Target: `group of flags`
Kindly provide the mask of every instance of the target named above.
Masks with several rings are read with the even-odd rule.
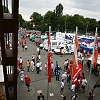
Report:
[[[77,33],[78,29],[76,26],[76,32],[74,42],[75,40],[74,44],[75,42],[74,49],[73,61],[73,65],[71,66],[73,66],[72,71],[73,69],[72,77],[72,81],[76,82],[75,81],[76,79],[82,71],[83,67],[79,62],[78,64],[77,51],[79,48],[79,43]],[[48,82],[51,82],[52,74],[51,58],[51,52],[50,39],[50,32],[48,35]],[[94,42],[93,56],[92,64],[95,65],[97,64],[98,54],[98,45],[97,32],[97,27],[96,30]]]

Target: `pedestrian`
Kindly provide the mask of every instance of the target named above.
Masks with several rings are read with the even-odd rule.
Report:
[[[19,60],[20,64],[20,69],[22,69],[23,64],[23,60],[21,56]]]
[[[47,65],[49,64],[45,63],[44,68],[45,66],[45,75],[47,75],[47,67],[48,69]]]
[[[44,97],[44,96],[41,92],[40,94],[37,98],[37,100],[45,100]]]
[[[24,80],[25,78],[25,83],[28,89],[29,92],[30,90],[30,86],[31,78],[29,76],[25,75]]]
[[[38,56],[39,61],[41,58],[40,53]]]
[[[78,93],[74,93],[76,94],[72,97],[72,100],[79,100],[79,98]]]
[[[34,63],[32,59],[31,61],[31,67],[32,73],[34,70]]]
[[[61,80],[60,85],[60,93],[61,97],[65,97],[63,96],[64,86],[64,80]]]
[[[52,76],[54,76],[54,70],[55,68],[53,62],[51,62],[52,70]]]
[[[70,96],[72,100],[73,95],[74,97],[75,91],[75,82],[72,81],[71,90]]]
[[[27,68],[27,72],[29,72],[30,68],[30,62],[29,59],[26,63]]]
[[[68,72],[67,75],[67,85],[70,84],[71,76],[70,72]]]
[[[22,41],[22,48],[24,52],[24,48],[25,46]]]
[[[60,56],[61,58],[63,54],[62,49],[61,47],[60,49]]]
[[[78,92],[79,86],[79,82],[78,78],[75,82],[75,92]]]
[[[36,65],[36,70],[38,75],[40,70],[40,65],[39,60]]]
[[[82,82],[82,86],[83,94],[85,91],[85,87],[87,83],[87,81],[85,77],[83,77]]]
[[[40,67],[40,71],[42,71],[42,63],[39,59]]]
[[[93,100],[94,96],[94,90],[92,88],[89,93],[89,95],[88,100]]]
[[[36,64],[39,60],[39,55],[37,53],[36,58]]]
[[[32,55],[32,59],[34,63],[34,67],[35,65],[35,61],[36,55],[34,55],[36,54]]]
[[[41,48],[37,47],[37,52],[38,56],[40,53],[40,49]]]
[[[65,59],[63,66],[64,64],[64,73],[66,71],[66,67],[67,63]]]
[[[65,80],[64,81],[65,84],[67,80],[67,74],[66,76],[67,72],[65,72],[61,75],[61,79]]]
[[[24,71],[22,69],[19,74],[21,82],[24,83]]]
[[[59,78],[60,74],[60,70],[59,65],[58,68],[57,66],[55,70],[56,72],[56,82],[57,80],[60,81]]]
[[[27,51],[27,45],[25,45],[25,51]]]

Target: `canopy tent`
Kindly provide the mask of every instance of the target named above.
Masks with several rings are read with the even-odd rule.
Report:
[[[65,35],[65,39],[72,40],[73,40],[71,36]]]
[[[91,48],[89,48],[85,45],[84,44],[80,44],[80,48],[81,48],[87,52],[90,51],[92,52],[93,50],[92,46]]]

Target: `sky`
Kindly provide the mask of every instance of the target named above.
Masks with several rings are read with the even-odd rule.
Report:
[[[62,4],[64,8],[63,9],[63,15],[68,14],[73,16],[74,14],[78,14],[84,16],[84,18],[88,17],[89,18],[95,18],[97,21],[100,20],[100,0],[19,0],[19,13],[22,15],[23,19],[24,19],[28,21],[30,20],[30,16],[34,13],[32,12],[37,12],[42,15],[45,15],[46,12],[50,10],[51,11],[55,10],[56,6],[60,3]]]

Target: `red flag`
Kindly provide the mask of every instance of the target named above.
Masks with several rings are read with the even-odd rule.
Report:
[[[92,62],[93,61],[92,63],[95,65],[97,64],[98,56],[98,45],[97,32],[97,27],[96,30],[94,42],[94,43],[93,56]]]
[[[51,54],[50,49],[51,51],[50,42],[50,34],[48,34],[48,82],[51,82],[52,72],[51,59]]]
[[[82,71],[83,67],[81,64],[80,64],[79,63],[77,68],[74,68],[72,77],[72,81],[74,81],[75,82],[77,78]]]

